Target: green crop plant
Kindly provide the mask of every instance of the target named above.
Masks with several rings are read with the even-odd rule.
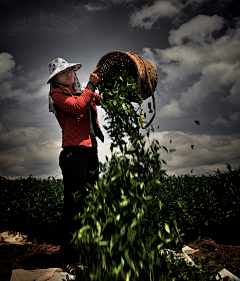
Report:
[[[153,128],[147,130],[145,135],[141,132],[140,107],[142,100],[140,92],[134,78],[124,69],[115,69],[108,74],[99,85],[99,90],[103,99],[102,104],[106,112],[105,120],[109,122],[104,126],[111,139],[111,159],[107,158],[105,163],[100,163],[101,178],[92,186],[88,186],[89,194],[86,199],[84,213],[77,214],[75,218],[79,226],[78,230],[73,233],[73,242],[81,257],[82,262],[88,266],[88,270],[85,276],[86,280],[108,281],[113,280],[214,280],[216,274],[189,265],[183,259],[175,260],[172,255],[168,256],[164,251],[161,255],[161,250],[174,247],[181,241],[182,235],[177,225],[176,214],[164,222],[161,218],[161,210],[164,203],[164,198],[160,191],[162,186],[166,184],[166,173],[162,166],[163,161],[159,155],[163,149],[157,140],[152,141],[147,147],[146,140]],[[76,275],[76,280],[84,280],[81,271]]]
[[[63,180],[49,177],[48,179],[36,179],[31,174],[28,178],[8,179],[0,182],[1,203],[0,210],[1,215],[0,220],[1,230],[17,231],[23,234],[26,234],[35,237],[39,235],[43,232],[45,232],[45,236],[49,235],[49,231],[57,228],[60,223],[63,209]]]

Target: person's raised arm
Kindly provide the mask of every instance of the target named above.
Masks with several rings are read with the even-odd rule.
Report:
[[[98,68],[95,68],[93,72],[90,74],[89,81],[86,88],[80,96],[71,97],[71,96],[63,94],[66,92],[63,89],[59,88],[56,89],[51,92],[51,96],[54,102],[59,109],[73,114],[81,114],[85,113],[91,102],[95,96],[96,100],[99,98],[98,94],[94,92],[97,86],[97,85],[101,80],[100,76],[99,75]]]

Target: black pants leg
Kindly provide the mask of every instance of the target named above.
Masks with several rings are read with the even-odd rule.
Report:
[[[61,151],[60,155],[59,164],[61,168],[63,176],[64,188],[64,208],[62,220],[62,235],[60,246],[60,254],[63,260],[68,263],[74,263],[79,262],[79,256],[76,251],[73,245],[69,244],[72,238],[71,232],[73,232],[79,227],[73,219],[78,212],[83,213],[84,209],[84,200],[88,193],[85,187],[87,182],[93,184],[98,178],[98,163],[97,147],[88,147],[81,146],[77,147],[68,147]],[[81,196],[76,203],[72,194],[77,192],[78,191]],[[97,170],[93,175],[90,171],[94,171]]]

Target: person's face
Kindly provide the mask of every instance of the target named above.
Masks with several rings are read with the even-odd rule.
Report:
[[[66,86],[70,88],[72,88],[72,84],[74,83],[74,72],[72,68],[70,68],[72,67],[68,68],[60,72],[56,75],[55,81],[59,83],[61,85]]]

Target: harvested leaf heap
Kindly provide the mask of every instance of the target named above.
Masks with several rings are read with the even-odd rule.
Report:
[[[98,182],[93,186],[88,186],[89,194],[85,202],[85,210],[83,214],[79,213],[76,217],[80,227],[73,235],[73,241],[83,261],[89,268],[86,278],[90,280],[195,280],[211,280],[216,274],[188,266],[184,260],[174,260],[172,256],[167,258],[166,254],[161,255],[160,250],[175,246],[181,239],[175,218],[170,218],[168,223],[159,223],[161,212],[151,213],[158,205],[159,212],[163,204],[160,200],[156,200],[159,189],[164,182],[165,172],[162,168],[162,161],[160,157],[160,152],[162,148],[156,139],[146,148],[146,136],[149,136],[150,128],[145,135],[141,131],[140,110],[141,94],[135,82],[135,78],[125,68],[112,68],[99,86],[99,90],[103,99],[102,104],[106,112],[105,120],[109,122],[104,127],[111,139],[111,159],[107,159],[105,163],[100,163],[100,171],[102,175]],[[79,272],[79,280],[84,277]]]

